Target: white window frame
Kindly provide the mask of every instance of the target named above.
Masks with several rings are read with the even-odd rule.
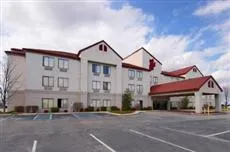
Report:
[[[158,84],[158,78],[159,77],[155,76],[153,78],[153,84],[156,85]]]
[[[101,72],[101,65],[97,63],[92,63],[92,72],[97,75],[99,75]],[[96,65],[96,72],[93,72],[93,65]]]
[[[111,90],[111,82],[108,82],[104,81],[103,84],[103,90]],[[107,84],[107,88],[104,88],[104,84]]]
[[[62,77],[58,77],[58,87],[61,88],[68,88],[69,86],[69,78]]]
[[[53,107],[57,107],[57,103],[55,103],[53,98],[42,98],[42,109],[49,109]],[[48,107],[44,107],[44,102],[47,101]]]
[[[69,60],[63,58],[59,58],[58,61],[58,68],[61,69],[69,69]]]
[[[43,65],[44,67],[48,67],[53,68],[54,66],[54,57],[47,56],[43,56]]]
[[[133,70],[129,69],[128,72],[128,76],[130,79],[134,79],[135,77],[135,70]]]
[[[142,80],[143,76],[143,72],[141,71],[136,71],[136,73],[138,80]]]
[[[143,92],[143,85],[138,85],[136,86],[137,88],[136,89],[138,94],[142,94]]]
[[[42,76],[42,86],[45,87],[54,87],[54,77],[52,76]],[[47,84],[45,84],[46,78],[47,80]]]
[[[128,88],[130,90],[128,91],[135,92],[135,84],[128,84]]]
[[[92,89],[95,90],[100,90],[101,86],[101,82],[99,81],[97,81],[93,80],[92,83]]]

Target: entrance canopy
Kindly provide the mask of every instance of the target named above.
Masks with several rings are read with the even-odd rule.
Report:
[[[161,84],[153,86],[150,88],[150,92],[149,95],[153,96],[172,95],[192,94],[195,92],[202,90],[203,93],[206,94],[217,94],[223,91],[222,90],[222,89],[212,76],[204,76],[206,77],[201,77],[195,78],[179,81]]]
[[[204,95],[215,95],[215,107],[217,112],[221,111],[221,105],[220,94],[222,91],[221,87],[219,85],[212,76],[204,76],[206,77],[201,77],[195,78],[179,81],[167,83],[156,85],[151,87],[149,95],[153,97],[152,98],[154,101],[155,99],[159,101],[165,101],[171,97],[178,96],[195,96],[195,111],[196,113],[200,113],[202,112],[202,108],[204,104],[202,97]]]

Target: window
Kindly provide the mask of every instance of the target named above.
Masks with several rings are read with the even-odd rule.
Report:
[[[42,101],[42,108],[44,109],[48,109],[53,107],[57,107],[57,103],[56,101],[55,103],[53,98],[43,98]]]
[[[63,88],[68,88],[69,84],[69,79],[67,78],[59,77],[58,80],[58,87]]]
[[[111,90],[111,82],[103,82],[103,90]]]
[[[61,69],[68,69],[69,65],[69,64],[68,60],[64,59],[60,59],[59,57],[58,62],[58,68]]]
[[[208,87],[210,88],[214,88],[214,84],[213,81],[208,81]]]
[[[195,68],[193,68],[193,72],[197,72],[197,69]]]
[[[157,85],[158,83],[158,77],[154,76],[153,79],[153,85]]]
[[[101,89],[100,88],[100,81],[92,81],[92,89],[97,90]]]
[[[61,99],[61,104],[62,106],[60,107],[64,108],[68,108],[68,99]]]
[[[98,64],[93,63],[92,66],[92,72],[95,74],[100,74],[100,65]]]
[[[129,91],[133,91],[134,93],[135,89],[135,85],[133,84],[128,84],[128,87]]]
[[[106,107],[110,107],[111,105],[111,100],[109,99],[104,99],[103,102],[103,106]]]
[[[92,99],[90,106],[93,107],[101,107],[102,105],[101,104],[101,100],[97,99]]]
[[[128,75],[130,79],[134,79],[135,75],[135,71],[133,70],[129,70],[128,73]]]
[[[142,71],[138,71],[136,72],[138,80],[142,80],[143,76],[143,75]]]
[[[137,85],[137,93],[141,94],[142,92],[143,94],[143,85]]]
[[[43,66],[48,67],[53,67],[54,65],[54,58],[53,57],[43,56]]]
[[[107,46],[102,44],[99,45],[99,50],[102,51],[107,52]]]
[[[110,67],[106,65],[104,65],[103,68],[103,74],[106,75],[110,75],[110,71],[111,73],[110,68]]]
[[[43,76],[42,79],[42,85],[45,87],[53,87],[54,85],[54,77],[52,76]]]

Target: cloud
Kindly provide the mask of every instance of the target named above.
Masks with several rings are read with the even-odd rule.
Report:
[[[225,11],[229,11],[230,9],[230,4],[229,0],[220,0],[216,1],[210,1],[206,6],[202,6],[196,10],[195,11],[193,14],[199,16],[201,16],[212,15],[221,13]]]
[[[144,13],[141,9],[132,7],[132,6],[124,3],[120,9],[112,9],[112,3],[107,1],[93,2],[82,1],[80,2],[44,2],[33,1],[27,2],[23,1],[18,3],[12,2],[6,3],[4,9],[4,30],[6,33],[1,35],[1,37],[4,41],[3,46],[4,49],[8,49],[14,47],[26,47],[39,48],[63,50],[71,52],[76,52],[80,49],[100,40],[104,39],[113,46],[115,50],[119,50],[119,52],[123,57],[131,51],[145,43],[145,37],[149,34],[154,32],[154,16]]]

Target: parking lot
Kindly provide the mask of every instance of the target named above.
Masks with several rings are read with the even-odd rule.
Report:
[[[129,116],[112,116],[108,114],[84,113],[62,114],[44,114],[24,116],[12,116],[0,117],[0,151],[9,152],[79,152],[150,152],[218,152],[230,152],[230,115],[220,115],[206,116],[182,114],[169,112],[159,112],[147,112]]]

